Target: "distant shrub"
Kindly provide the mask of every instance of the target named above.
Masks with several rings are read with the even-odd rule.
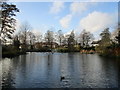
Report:
[[[11,45],[5,46],[6,45],[2,46],[2,57],[12,57],[17,56],[21,54],[26,54],[26,52],[20,51],[14,46]]]

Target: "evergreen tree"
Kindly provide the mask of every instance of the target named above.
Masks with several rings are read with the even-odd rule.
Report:
[[[118,34],[115,38],[117,39],[119,46],[120,44],[120,29],[119,27],[118,31],[119,29]]]
[[[99,35],[101,36],[101,40],[100,44],[101,46],[105,46],[106,47],[110,45],[111,41],[110,37],[111,35],[109,31],[109,28],[107,28]]]
[[[2,13],[1,18],[1,26],[2,24],[1,28],[1,32],[0,30],[1,34],[1,38],[2,42],[4,42],[8,39],[9,39],[13,38],[11,36],[11,33],[12,35],[15,30],[15,27],[16,19],[13,17],[16,16],[15,12],[19,12],[19,9],[15,7],[17,6],[13,4],[7,4],[6,2],[2,2],[1,7],[1,15]]]

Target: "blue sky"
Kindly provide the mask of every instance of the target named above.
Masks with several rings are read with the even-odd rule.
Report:
[[[45,32],[49,29],[54,30],[52,31],[56,32],[61,29],[64,33],[68,33],[72,30],[73,30],[74,28],[75,32],[79,33],[84,29],[85,29],[90,32],[95,34],[99,33],[105,28],[110,27],[110,29],[111,33],[114,29],[117,23],[118,7],[118,3],[116,2],[86,2],[81,3],[69,2],[15,2],[15,3],[20,10],[20,13],[18,13],[16,18],[18,19],[19,24],[27,21],[33,27],[34,31],[38,31],[43,33]]]

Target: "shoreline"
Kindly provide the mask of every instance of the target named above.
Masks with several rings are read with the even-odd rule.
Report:
[[[27,53],[28,52],[49,52],[54,53],[56,52],[49,51],[38,51],[34,50],[36,51],[33,50],[32,51],[25,51],[27,52],[23,51],[23,52],[12,53],[4,52],[6,53],[2,54],[2,58],[12,58],[16,57],[20,55],[26,55]],[[87,52],[73,51],[62,51],[64,52],[60,51],[55,51],[61,53],[73,53],[77,52],[81,54],[94,54],[98,52]],[[98,53],[99,55],[99,56],[107,58],[120,58],[120,56],[108,55],[106,55]]]

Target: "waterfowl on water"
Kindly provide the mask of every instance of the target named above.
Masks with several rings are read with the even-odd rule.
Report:
[[[61,76],[60,80],[62,81],[62,80],[66,78],[63,76]]]

